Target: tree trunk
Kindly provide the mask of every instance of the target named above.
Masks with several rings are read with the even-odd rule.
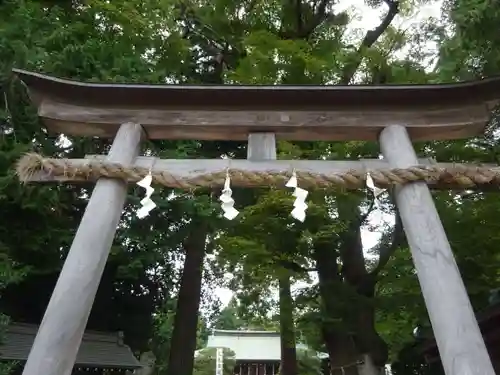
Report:
[[[168,367],[168,373],[174,375],[192,375],[194,364],[194,353],[196,349],[198,322],[198,316],[201,293],[203,270],[203,264],[207,234],[206,225],[191,225],[193,226],[184,244],[185,256],[184,267],[181,279],[173,330],[170,348]]]
[[[376,278],[371,275],[366,275],[363,279],[357,286],[356,290],[360,297],[366,299],[355,313],[356,315],[356,344],[359,353],[369,357],[370,364],[366,363],[366,367],[374,366],[379,369],[384,367],[388,359],[388,348],[386,342],[381,338],[376,329],[375,324],[375,310],[374,303]]]
[[[280,322],[281,350],[281,375],[298,375],[298,369],[296,351],[296,342],[293,315],[293,300],[291,294],[291,289],[290,276],[287,274],[282,274],[279,279],[279,300]]]
[[[344,311],[344,320],[350,318],[350,324],[355,346],[359,360],[363,360],[363,356],[368,355],[375,366],[383,368],[388,358],[388,352],[387,345],[377,332],[375,326],[375,311],[374,300],[377,275],[367,271],[361,238],[361,226],[367,217],[360,214],[358,206],[348,201],[337,200],[339,215],[347,224],[346,229],[340,234],[339,251],[343,266],[342,273],[343,283],[348,284],[351,290],[355,290],[357,295],[356,302],[349,311]]]
[[[334,244],[324,241],[318,242],[314,244],[314,250],[313,255],[316,263],[323,314],[322,329],[322,335],[329,355],[330,363],[330,373],[333,375],[358,375],[357,366],[358,358],[352,335],[345,329],[345,325],[342,321],[342,308],[338,305],[339,298],[335,293],[341,286],[342,282],[338,266],[338,254]]]

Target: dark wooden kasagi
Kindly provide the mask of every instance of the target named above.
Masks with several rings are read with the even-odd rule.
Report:
[[[105,161],[130,166],[145,161],[136,157],[142,135],[154,139],[249,140],[248,161],[238,166],[246,170],[267,167],[280,168],[279,162],[275,161],[275,139],[302,140],[379,140],[384,158],[384,164],[394,168],[404,168],[419,165],[411,141],[467,138],[481,134],[494,106],[500,102],[500,78],[446,85],[352,86],[201,86],[100,84],[75,82],[17,70],[17,74],[27,86],[43,122],[51,132],[72,135],[114,137],[113,146]],[[417,271],[446,375],[495,375],[457,266],[427,185],[422,181],[397,187],[396,199]],[[48,307],[24,371],[24,375],[67,375],[73,365],[125,200],[126,184],[125,179],[100,178],[97,182]],[[198,161],[179,161],[187,173],[195,173]],[[347,168],[339,161],[311,165],[315,168]],[[359,170],[376,161],[349,162],[349,166]],[[43,174],[33,174],[31,181],[45,181],[57,179]],[[222,168],[220,164],[205,163],[204,168]],[[162,169],[176,163],[158,161]],[[307,162],[301,161],[301,168],[308,169]],[[65,175],[66,181],[78,180]]]
[[[130,122],[142,124],[150,139],[245,140],[251,132],[273,132],[278,139],[303,140],[377,140],[381,130],[390,124],[404,124],[413,141],[464,138],[479,134],[489,117],[491,108],[500,101],[500,79],[445,85],[326,86],[210,86],[142,85],[84,83],[60,79],[24,71],[15,71],[30,89],[31,96],[38,107],[38,112],[49,130],[72,135],[114,137],[122,123]]]

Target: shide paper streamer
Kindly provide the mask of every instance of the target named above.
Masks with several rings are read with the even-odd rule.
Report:
[[[292,176],[285,186],[295,189],[293,194],[296,198],[294,204],[293,203],[294,208],[291,213],[292,217],[299,221],[304,222],[306,215],[306,210],[309,206],[305,203],[308,193],[308,191],[304,189],[298,187],[298,183],[296,173],[294,170]]]
[[[137,210],[136,215],[141,219],[149,215],[150,211],[152,211],[157,205],[151,200],[151,196],[155,190],[155,189],[151,187],[152,179],[151,171],[148,175],[138,182],[137,181],[137,185],[145,189],[145,197],[140,201],[141,207]]]
[[[240,212],[233,207],[235,202],[232,198],[232,191],[230,187],[230,176],[227,172],[225,181],[224,188],[221,195],[219,199],[222,202],[221,207],[224,213],[223,216],[229,220],[233,220]]]

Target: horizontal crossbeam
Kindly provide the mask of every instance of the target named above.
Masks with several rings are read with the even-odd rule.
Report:
[[[459,107],[419,108],[403,111],[380,108],[352,109],[320,110],[206,110],[142,108],[111,108],[76,105],[45,99],[39,104],[38,114],[51,132],[85,136],[96,136],[112,138],[122,123],[132,122],[142,124],[150,139],[242,140],[246,140],[249,134],[257,132],[273,132],[278,139],[301,141],[309,141],[376,140],[380,131],[389,124],[405,124],[414,141],[469,138],[482,132],[490,116],[489,110],[485,104]]]
[[[390,169],[384,160],[374,159],[350,161],[271,160],[261,161],[218,159],[208,160],[200,159],[174,160],[145,157],[138,157],[132,166],[106,162],[105,156],[95,155],[88,156],[84,159],[59,159],[45,158],[37,154],[28,154],[19,161],[17,172],[22,181],[48,182],[53,181],[69,182],[94,181],[101,177],[117,178],[136,183],[151,171],[155,183],[171,188],[192,189],[203,187],[219,187],[223,185],[226,173],[230,174],[233,186],[248,187],[283,187],[295,169],[300,185],[306,188],[330,188],[357,189],[365,186],[367,171],[371,174],[374,181],[380,188],[420,181],[424,181],[436,189],[464,189],[487,185],[492,186],[500,186],[500,168],[492,165],[482,166],[467,164],[436,163],[430,159],[419,159],[420,165],[405,169]]]
[[[376,141],[383,128],[393,124],[404,124],[413,141],[438,140],[468,138],[482,133],[493,109],[500,101],[500,76],[486,80],[444,85],[387,85],[257,86],[223,85],[219,86],[110,84],[77,82],[20,70],[14,71],[25,84],[42,121],[50,132],[82,136],[114,137],[121,124],[130,122],[141,124],[147,133],[149,139],[244,140],[253,132],[273,132],[277,139],[312,141],[338,141],[347,140]]]

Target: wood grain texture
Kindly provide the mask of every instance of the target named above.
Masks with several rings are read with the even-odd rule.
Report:
[[[22,375],[70,375],[105,265],[126,198],[126,182],[103,178],[98,180],[83,216],[44,316]],[[113,143],[107,161],[128,164],[133,163],[139,151],[139,146],[143,132],[140,125],[129,123],[121,126]]]
[[[301,110],[300,106],[293,110],[286,109],[262,110],[215,110],[144,108],[101,107],[77,105],[45,98],[39,103],[38,114],[50,132],[82,136],[113,137],[121,124],[127,122],[139,123],[143,125],[150,139],[242,140],[246,140],[250,133],[263,132],[273,132],[278,139],[312,141],[317,140],[335,141],[342,140],[377,140],[380,132],[387,124],[406,123],[413,140],[437,140],[467,138],[481,133],[490,115],[489,107],[483,103],[465,106],[398,108],[387,109],[374,107],[366,108],[343,108],[332,104],[329,110]]]
[[[412,255],[445,372],[448,375],[495,375],[494,371],[458,268],[428,187],[423,183],[412,183],[396,189],[395,197]],[[402,126],[394,125],[383,130],[380,137],[380,142],[383,155],[392,168],[402,168],[415,165],[418,161],[406,129]]]

